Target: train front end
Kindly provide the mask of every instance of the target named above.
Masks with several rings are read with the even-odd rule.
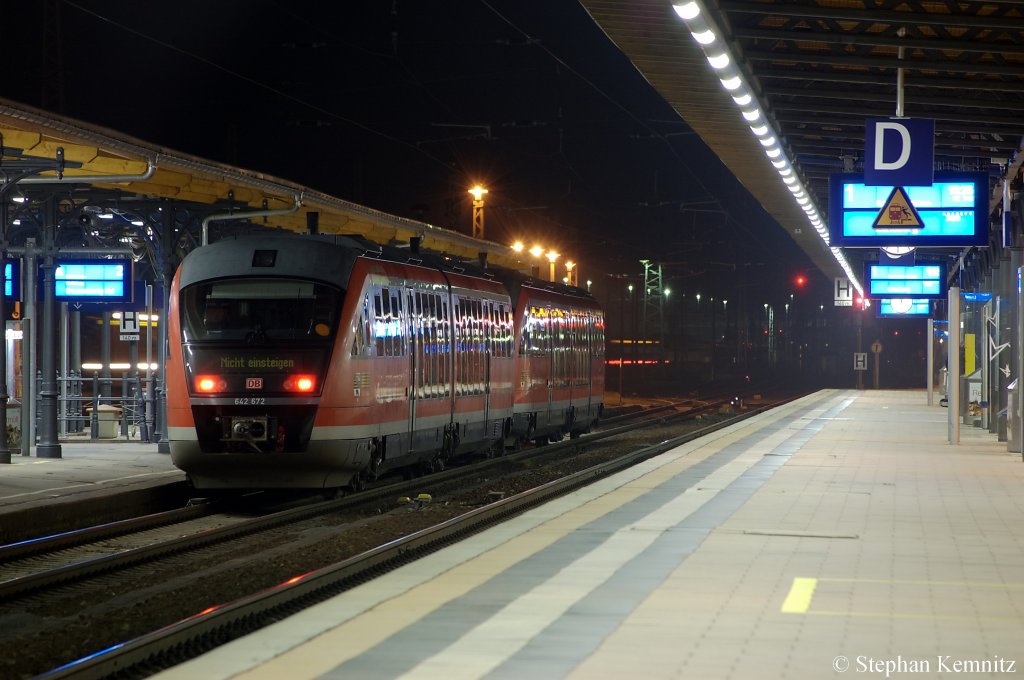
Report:
[[[354,254],[321,239],[298,237],[262,237],[224,241],[195,250],[183,261],[172,284],[169,325],[170,349],[167,367],[168,440],[173,461],[198,489],[313,488],[345,486],[360,465],[343,450],[311,437],[338,335],[347,277]]]

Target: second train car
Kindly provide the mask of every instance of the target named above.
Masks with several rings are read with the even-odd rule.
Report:
[[[273,235],[232,238],[195,250],[182,261],[172,284],[169,323],[170,351],[166,368],[168,437],[173,461],[198,489],[358,488],[364,480],[394,469],[441,468],[450,458],[469,453],[491,453],[528,439],[544,441],[588,430],[602,414],[604,385],[604,318],[596,300],[580,289],[538,281],[511,271],[471,267],[410,249],[380,246],[356,237]]]

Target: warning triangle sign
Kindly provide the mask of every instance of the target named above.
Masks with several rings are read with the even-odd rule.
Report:
[[[875,230],[894,229],[919,229],[925,227],[918,213],[910,201],[903,187],[895,186],[877,216],[872,226]]]

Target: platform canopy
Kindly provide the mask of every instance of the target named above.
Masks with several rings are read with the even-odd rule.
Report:
[[[222,214],[228,205],[241,219],[246,211],[295,211],[270,217],[269,224],[297,232],[307,232],[307,213],[319,212],[318,227],[321,234],[358,234],[378,243],[407,243],[411,237],[419,237],[423,248],[474,262],[484,252],[491,263],[522,270],[525,266],[508,246],[473,238],[455,231],[373,210],[269,175],[219,163],[171,150],[104,128],[0,99],[0,179],[16,177],[20,171],[39,165],[51,166],[61,148],[66,163],[65,182],[70,184],[72,178],[90,177],[95,187],[114,189],[127,196],[170,199],[206,209],[212,214]],[[23,181],[26,187],[41,181],[56,182],[56,173],[49,169]]]
[[[1018,2],[998,1],[927,2],[896,0],[698,0],[697,4],[723,35],[719,37],[780,138],[781,145],[823,215],[828,211],[828,175],[858,170],[863,166],[865,119],[895,116],[897,101],[897,69],[904,68],[904,115],[935,120],[935,164],[937,170],[979,170],[1012,180],[1019,177],[1024,118],[1024,7]],[[684,5],[688,0],[580,0],[596,22],[683,119],[826,273],[841,275],[835,259],[784,185],[709,61],[707,55],[673,5]],[[1002,188],[997,181],[989,209],[999,206]]]

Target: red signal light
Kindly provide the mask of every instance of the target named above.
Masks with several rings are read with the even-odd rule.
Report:
[[[795,282],[798,287],[803,287],[806,282],[806,278],[805,276],[801,274],[802,275],[797,275],[795,279]]]
[[[223,377],[215,375],[197,375],[194,381],[195,391],[202,393],[213,393],[226,391],[227,387],[226,381]]]
[[[289,375],[285,380],[283,384],[283,388],[288,391],[301,392],[313,392],[316,386],[316,378],[314,375],[300,374],[298,375]]]

